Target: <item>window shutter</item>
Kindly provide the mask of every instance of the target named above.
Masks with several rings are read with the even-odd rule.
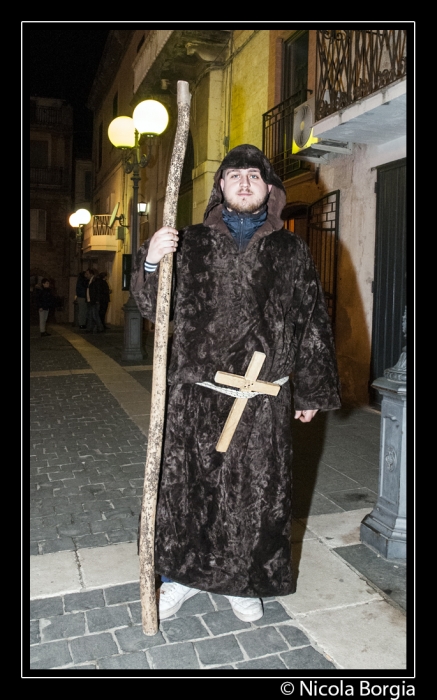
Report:
[[[30,240],[39,240],[46,241],[46,211],[41,209],[30,209]]]

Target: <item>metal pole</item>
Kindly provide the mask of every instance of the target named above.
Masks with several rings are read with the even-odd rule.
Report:
[[[133,168],[133,174],[131,179],[133,183],[133,202],[132,221],[131,244],[132,264],[138,248],[138,200],[139,182],[141,179],[140,175],[141,157],[139,145],[139,135],[137,130],[135,130],[135,142]]]
[[[139,165],[135,159],[133,174],[131,179],[133,183],[133,202],[132,221],[131,244],[132,263],[137,251],[138,245],[138,239],[137,241],[138,233],[138,200],[139,182],[141,178],[139,174]]]
[[[122,357],[123,361],[140,362],[144,359],[144,353],[142,347],[142,341],[143,319],[139,311],[131,292],[129,292],[129,299],[123,308],[125,315],[124,338],[124,346]],[[133,197],[131,223],[131,265],[137,252],[138,202],[138,195],[140,176],[140,168],[138,138],[138,133],[136,130],[135,135],[135,145],[133,159],[133,174],[131,179],[133,183]]]

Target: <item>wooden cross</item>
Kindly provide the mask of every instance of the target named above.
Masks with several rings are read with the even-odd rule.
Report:
[[[280,385],[258,380],[258,376],[266,357],[264,353],[255,351],[244,376],[218,371],[215,376],[215,382],[238,388],[240,391],[254,391],[265,394],[276,396],[281,388]],[[216,451],[222,452],[226,452],[233,436],[248,400],[248,398],[236,398],[233,404],[218,442],[216,446]]]

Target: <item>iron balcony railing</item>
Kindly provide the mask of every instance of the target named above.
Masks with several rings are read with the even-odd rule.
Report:
[[[106,236],[115,236],[115,232],[116,232],[114,228],[109,228],[109,223],[111,216],[110,214],[105,214],[103,215],[94,215],[93,218],[92,235],[95,236],[105,235]]]
[[[317,30],[316,48],[317,75],[315,97],[315,120],[317,121],[349,105],[406,76],[406,30],[384,30]],[[308,91],[303,90],[285,100],[263,115],[263,149],[281,180],[285,180],[310,168],[310,164],[291,157],[294,111],[297,107],[308,99]]]
[[[42,168],[30,167],[30,184],[40,186],[51,186],[64,187],[68,186],[68,173],[64,168],[56,167],[50,167]]]
[[[302,102],[306,100],[306,91],[301,91],[291,96],[267,112],[263,114],[263,151],[272,164],[278,176],[284,181],[294,175],[310,168],[309,164],[289,157],[292,151],[293,121],[294,111]]]
[[[316,43],[317,77],[315,108],[317,121],[342,109],[392,83],[406,76],[407,70],[407,57],[406,53],[407,31],[399,29],[342,30],[318,30]]]
[[[36,124],[49,127],[64,126],[71,127],[72,122],[71,117],[66,110],[54,107],[42,106],[31,100],[30,105],[30,120],[31,124]]]

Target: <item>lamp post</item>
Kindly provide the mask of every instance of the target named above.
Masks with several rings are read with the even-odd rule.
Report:
[[[78,256],[78,274],[80,271],[80,259],[81,245],[83,237],[83,226],[89,223],[91,219],[91,214],[87,209],[81,208],[72,214],[69,218],[69,222],[72,227],[76,229],[76,241]]]
[[[83,232],[83,226],[89,223],[91,219],[91,213],[86,209],[81,208],[69,216],[69,222],[72,227],[77,229],[76,236],[77,243],[81,241]]]
[[[76,229],[76,241],[77,263],[77,274],[81,273],[81,265],[82,255],[81,257],[83,234],[83,229],[84,225],[88,224],[91,219],[91,213],[86,209],[80,208],[69,217],[69,222],[72,227]],[[73,326],[79,326],[78,317],[78,310],[77,301],[74,304],[74,315]]]
[[[168,123],[168,113],[165,107],[160,102],[153,100],[145,100],[137,105],[132,118],[123,116],[115,118],[108,127],[108,137],[113,145],[123,150],[123,166],[125,174],[132,173],[131,179],[133,183],[132,214],[130,231],[131,245],[131,266],[138,247],[138,196],[140,176],[140,169],[146,167],[150,159],[151,149],[151,144],[149,139],[147,156],[141,153],[139,143],[141,136],[145,135],[150,138],[158,136],[163,133]],[[126,361],[138,362],[142,361],[144,356],[142,346],[142,317],[130,291],[129,298],[123,308],[125,315],[124,344],[122,359]]]

